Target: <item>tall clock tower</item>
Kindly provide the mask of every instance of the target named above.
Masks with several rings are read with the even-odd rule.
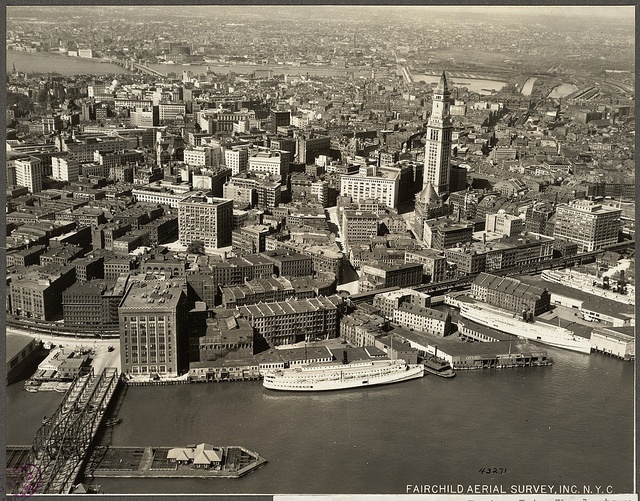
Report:
[[[438,196],[442,196],[449,192],[451,146],[453,126],[451,120],[449,107],[450,103],[450,93],[445,73],[443,72],[437,87],[434,91],[433,97],[432,112],[428,122],[426,137],[425,159],[423,179],[423,188],[430,183]]]

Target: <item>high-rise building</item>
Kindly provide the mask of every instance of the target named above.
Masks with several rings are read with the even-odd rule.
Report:
[[[342,218],[342,227],[341,229],[343,238],[347,246],[351,246],[357,242],[369,242],[378,235],[378,226],[379,222],[378,217],[374,212],[348,210],[344,210]]]
[[[118,310],[121,347],[121,356],[122,372],[129,375],[146,374],[166,374],[175,376],[188,368],[188,339],[186,331],[186,297],[183,289],[186,283],[184,279],[172,279],[170,280],[149,280],[133,284],[126,293]]]
[[[17,159],[15,162],[15,167],[16,181],[17,185],[28,188],[30,193],[38,193],[42,191],[43,168],[41,160],[35,157],[29,157],[24,159]]]
[[[231,245],[232,241],[233,215],[233,200],[222,199],[207,195],[197,194],[180,201],[178,207],[179,240],[182,245],[188,245],[199,240],[204,243],[205,248],[218,248]]]
[[[557,206],[554,233],[555,238],[577,243],[579,253],[590,252],[617,243],[620,226],[621,209],[604,205],[590,200],[575,200],[569,204],[562,204]]]
[[[280,177],[285,183],[289,173],[290,157],[289,152],[283,151],[276,151],[262,150],[253,155],[248,158],[248,170],[255,172],[265,172],[274,177]]]
[[[77,160],[61,156],[59,157],[55,156],[51,158],[52,162],[52,177],[57,180],[73,182],[78,181],[79,173],[79,164]]]
[[[282,126],[286,126],[290,125],[291,119],[291,111],[281,111],[272,109],[270,112],[270,124],[269,122],[270,132],[276,133],[278,127]]]
[[[430,182],[439,196],[449,191],[450,162],[452,134],[453,127],[449,112],[450,100],[450,93],[445,73],[443,72],[438,85],[434,91],[433,98],[432,112],[428,122],[426,137],[425,158],[423,181],[423,186]]]
[[[225,163],[227,167],[232,169],[232,175],[235,176],[241,172],[247,171],[248,161],[248,150],[245,148],[240,148],[238,149],[229,149],[225,150]]]
[[[358,203],[364,200],[375,199],[389,207],[394,208],[398,205],[400,177],[400,169],[378,169],[374,167],[370,169],[365,175],[364,168],[362,174],[354,175],[344,175],[340,176],[340,195],[351,197],[354,203]]]

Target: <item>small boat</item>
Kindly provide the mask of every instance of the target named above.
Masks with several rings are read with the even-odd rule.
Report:
[[[424,367],[426,372],[436,375],[440,377],[451,378],[455,376],[455,372],[447,361],[435,357],[431,357],[424,361]]]
[[[118,417],[120,418],[115,418],[109,419],[105,422],[106,426],[114,426],[119,424],[122,422],[122,418]]]
[[[32,380],[27,380],[25,383],[24,389],[29,392],[36,392],[38,391],[41,384],[41,382]]]
[[[45,415],[42,420],[42,423],[43,425],[47,423],[49,419],[46,415]]]

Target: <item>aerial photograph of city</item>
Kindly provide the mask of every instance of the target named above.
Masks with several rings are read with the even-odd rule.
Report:
[[[5,432],[6,480],[0,492],[21,498],[47,494],[282,496],[418,496],[427,499],[599,500],[637,501],[635,313],[635,4],[576,6],[498,6],[181,4],[107,5],[11,4],[5,8],[5,323],[6,337]]]

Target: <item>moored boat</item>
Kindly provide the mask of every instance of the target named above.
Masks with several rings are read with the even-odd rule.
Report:
[[[105,423],[106,426],[114,426],[119,424],[122,422],[122,418],[120,417],[118,418],[116,418],[108,419]]]
[[[447,361],[435,357],[431,357],[423,361],[424,367],[426,372],[436,375],[440,377],[449,378],[455,377],[455,372]]]
[[[295,368],[270,370],[264,373],[263,386],[268,389],[290,391],[321,391],[345,389],[394,383],[422,377],[424,373],[424,366],[420,364],[409,364],[402,360],[370,360],[361,362],[321,364],[312,364]]]
[[[41,387],[41,382],[39,381],[31,380],[27,380],[24,385],[24,389],[29,392],[38,392],[40,385]]]
[[[461,316],[475,322],[488,327],[529,340],[556,347],[587,354],[591,353],[591,340],[575,334],[568,329],[540,322],[526,322],[513,314],[485,304],[469,303],[461,303],[460,308]]]

